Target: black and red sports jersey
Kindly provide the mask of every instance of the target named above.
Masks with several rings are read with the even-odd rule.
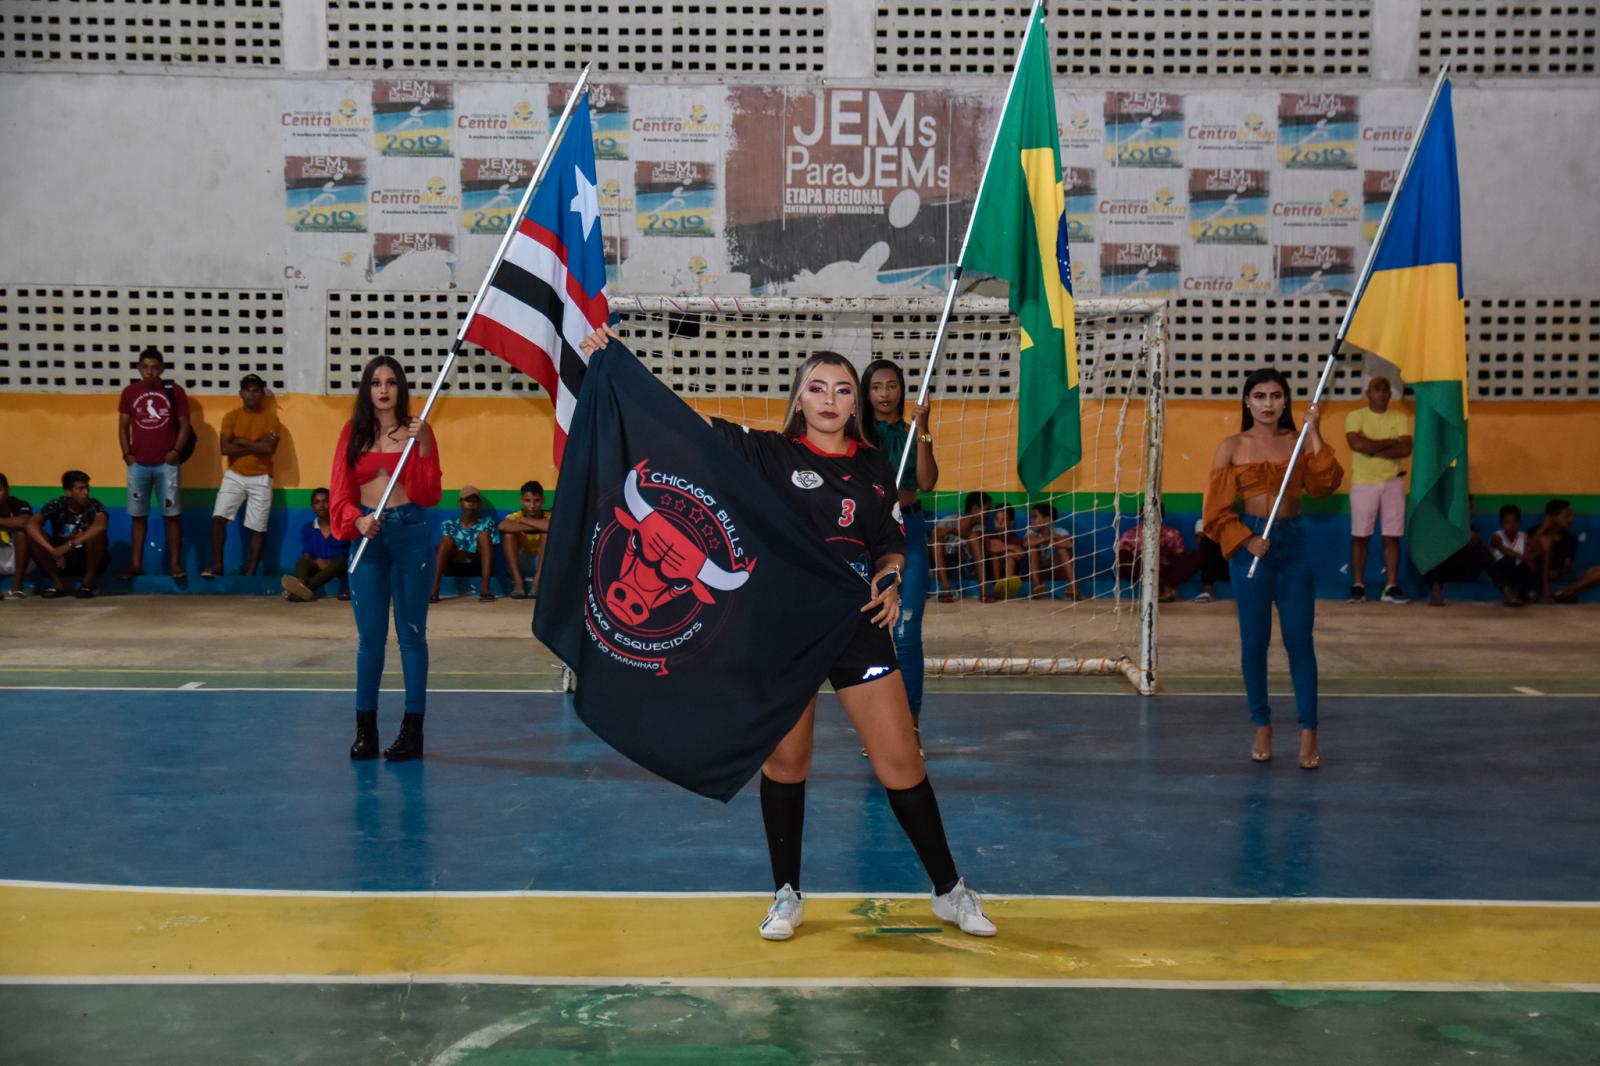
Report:
[[[790,438],[776,432],[751,429],[714,417],[711,424],[725,440],[781,491],[799,513],[807,517],[832,550],[864,578],[870,578],[884,555],[905,553],[904,532],[898,516],[896,493],[890,488],[895,477],[885,453],[851,440],[845,454],[829,454],[816,449],[805,437]]]

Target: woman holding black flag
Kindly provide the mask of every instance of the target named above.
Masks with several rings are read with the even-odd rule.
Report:
[[[842,355],[819,351],[797,370],[781,432],[754,430],[702,415],[704,420],[792,504],[839,558],[868,582],[856,632],[830,669],[829,680],[862,741],[895,815],[916,850],[933,884],[932,907],[935,915],[978,937],[996,934],[977,894],[966,887],[957,870],[921,753],[888,626],[898,619],[905,544],[889,458],[865,442],[861,426],[868,414],[854,368]],[[803,898],[799,889],[806,782],[811,766],[816,699],[814,694],[796,724],[766,759],[761,772],[760,796],[775,888],[774,900],[758,930],[766,940],[787,940],[803,922]],[[590,356],[618,336],[607,326],[582,341],[582,351]]]

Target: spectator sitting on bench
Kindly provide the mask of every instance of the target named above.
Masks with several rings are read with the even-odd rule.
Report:
[[[1158,578],[1158,598],[1160,602],[1172,602],[1177,598],[1176,588],[1204,569],[1207,561],[1207,554],[1203,547],[1189,550],[1179,529],[1165,522],[1163,506],[1160,511],[1160,520]],[[1119,577],[1131,585],[1140,579],[1140,564],[1143,546],[1143,523],[1142,518],[1120,536],[1117,547],[1117,566]]]
[[[11,495],[9,483],[4,474],[0,474],[0,576],[11,576],[11,586],[4,594],[5,599],[25,599],[24,578],[30,562],[29,556],[30,542],[26,530],[33,512],[29,503]]]
[[[436,568],[429,603],[440,602],[439,589],[442,576],[463,577],[480,576],[479,602],[492,602],[496,599],[491,586],[494,557],[492,548],[500,543],[501,537],[493,519],[481,513],[481,495],[477,486],[465,485],[459,491],[460,516],[445,520],[437,551]]]
[[[1065,530],[1057,525],[1058,517],[1054,506],[1045,500],[1032,504],[1029,513],[1029,526],[1023,540],[1028,560],[1028,571],[1032,581],[1030,598],[1042,599],[1051,597],[1054,581],[1066,581],[1069,598],[1074,601],[1079,599],[1074,570],[1073,539]]]
[[[330,512],[330,494],[328,488],[316,488],[311,495],[310,504],[314,517],[302,530],[302,553],[296,563],[294,574],[283,575],[281,581],[286,599],[307,603],[319,597],[321,588],[329,582],[344,576],[347,571],[349,545],[332,536]],[[340,599],[348,599],[347,595],[341,592]]]
[[[66,576],[80,577],[77,598],[92,598],[97,594],[95,582],[109,565],[108,538],[108,515],[103,504],[90,496],[89,476],[82,471],[70,470],[63,474],[61,481],[65,494],[49,502],[30,518],[27,531],[38,550],[34,557],[40,570],[52,583],[41,592],[42,599],[59,598],[67,592]]]
[[[524,556],[531,561],[531,595],[536,598],[541,573],[545,538],[549,525],[549,518],[544,509],[544,489],[538,480],[529,480],[520,488],[521,510],[501,520],[498,526],[512,588],[510,595],[513,599],[529,598],[530,593],[525,590],[522,563]]]
[[[1517,590],[1531,588],[1531,572],[1522,561],[1526,548],[1526,534],[1520,531],[1520,509],[1509,504],[1499,510],[1501,529],[1494,531],[1487,546],[1476,530],[1469,530],[1468,542],[1437,566],[1424,574],[1424,580],[1430,587],[1430,606],[1445,606],[1443,586],[1447,583],[1474,583],[1481,574],[1487,574],[1500,590],[1503,603],[1509,607],[1521,607],[1525,604]],[[1473,509],[1469,497],[1469,515]]]
[[[1539,575],[1539,595],[1543,603],[1554,603],[1553,587],[1571,568],[1577,551],[1577,541],[1570,528],[1574,520],[1574,513],[1569,500],[1559,498],[1550,500],[1545,507],[1543,520],[1530,535],[1526,563]]]
[[[939,564],[936,574],[940,589],[939,602],[956,602],[957,596],[950,588],[951,574],[959,588],[963,551],[972,561],[979,586],[981,602],[994,602],[998,597],[988,584],[994,580],[999,588],[1009,588],[1025,549],[1006,536],[1012,511],[1009,507],[997,507],[990,495],[984,492],[970,492],[964,498],[963,511],[952,533],[946,525],[939,548]]]

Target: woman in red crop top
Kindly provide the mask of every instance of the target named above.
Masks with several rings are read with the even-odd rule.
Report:
[[[1332,493],[1340,484],[1344,471],[1319,433],[1319,408],[1314,404],[1306,408],[1306,444],[1293,472],[1287,469],[1297,434],[1290,408],[1290,389],[1282,373],[1270,368],[1253,372],[1243,382],[1242,431],[1225,439],[1217,450],[1203,506],[1203,530],[1227,554],[1239,618],[1242,667],[1254,734],[1250,757],[1259,762],[1270,761],[1272,736],[1266,670],[1273,606],[1278,608],[1280,629],[1289,660],[1300,729],[1299,763],[1306,770],[1321,765],[1318,745],[1317,668],[1313,641],[1314,583],[1299,515],[1301,492],[1318,497]],[[1286,471],[1289,483],[1269,542],[1261,534]],[[1259,559],[1254,578],[1247,576],[1252,560]]]
[[[399,736],[382,754],[395,762],[422,756],[428,665],[426,625],[434,562],[433,539],[426,511],[441,498],[441,473],[437,444],[430,427],[410,416],[408,388],[403,369],[391,356],[377,356],[364,368],[352,418],[344,427],[334,453],[330,486],[330,519],[333,535],[342,540],[369,540],[360,565],[350,576],[351,601],[358,632],[356,703],[357,734],[349,756],[356,761],[378,756],[377,705],[392,605],[405,685],[405,715]],[[417,441],[381,518],[373,514],[408,438]]]

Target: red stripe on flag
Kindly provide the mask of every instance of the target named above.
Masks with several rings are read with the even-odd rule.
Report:
[[[552,358],[540,347],[521,335],[482,315],[474,316],[466,334],[467,340],[486,349],[535,379],[549,395],[554,409],[559,383],[559,376]],[[554,465],[559,469],[565,449],[568,427],[561,424],[557,416],[552,443]]]
[[[554,400],[559,379],[555,362],[545,350],[522,335],[479,313],[475,316],[468,328],[465,339],[486,349],[535,379]]]
[[[524,216],[519,225],[518,230],[520,234],[545,246],[558,258],[564,268],[567,296],[580,310],[592,329],[597,329],[609,320],[608,301],[603,291],[592,298],[585,292],[568,268],[568,251],[565,245],[549,230]]]

